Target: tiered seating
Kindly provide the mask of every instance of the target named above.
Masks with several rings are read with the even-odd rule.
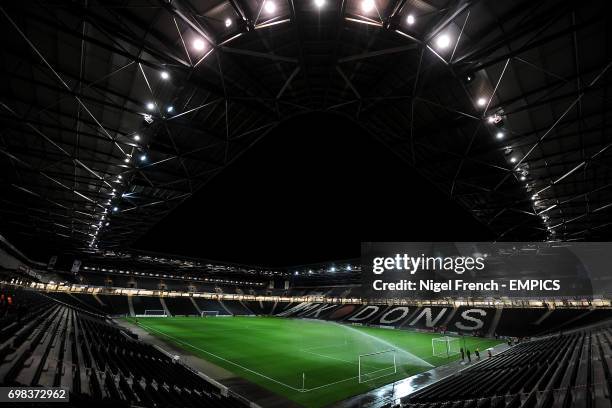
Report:
[[[159,297],[137,296],[132,297],[133,306],[135,314],[140,315],[145,314],[145,310],[164,310]]]
[[[234,315],[250,315],[255,314],[245,306],[246,305],[239,301],[223,301],[223,303],[228,310]]]
[[[556,309],[540,323],[538,329],[538,333],[546,333],[552,331],[556,331],[563,328],[567,323],[574,321],[579,321],[591,311],[582,309]]]
[[[190,298],[186,297],[168,297],[163,299],[164,300],[168,309],[172,315],[198,315],[198,311],[193,304]]]
[[[547,309],[533,309],[505,308],[502,312],[501,319],[496,329],[496,334],[503,336],[514,336],[521,337],[528,336],[538,330],[536,323],[547,311]]]
[[[112,315],[128,315],[130,312],[128,303],[127,296],[105,295],[96,295],[104,304],[108,308],[109,312],[108,313]]]
[[[101,316],[60,303],[54,299],[31,292],[21,291],[14,296],[23,310],[17,314],[17,308],[2,308],[2,328],[0,332],[0,384],[26,386],[67,387],[70,391],[71,404],[82,406],[101,404],[122,407],[134,406],[143,407],[238,407],[242,405],[236,400],[221,396],[219,389],[182,364],[175,361],[152,346],[135,340]]]
[[[532,408],[565,407],[609,407],[611,403],[612,333],[611,328],[601,328],[593,331],[585,331],[555,336],[519,344],[506,352],[482,362],[404,398],[399,406],[415,408],[443,407],[518,407]]]
[[[219,315],[229,315],[230,313],[221,305],[219,301],[215,300],[200,298],[196,297],[194,299],[201,311],[217,311]]]
[[[51,297],[57,300],[62,303],[86,310],[94,313],[103,314],[107,313],[107,310],[97,302],[89,295],[75,295],[67,293],[57,292],[50,292],[45,295]]]
[[[254,301],[250,301],[248,302],[244,302],[249,309],[250,310],[255,314],[260,315],[268,315],[271,313],[274,306],[274,302]]]

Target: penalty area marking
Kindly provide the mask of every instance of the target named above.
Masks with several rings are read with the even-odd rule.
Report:
[[[355,376],[308,389],[299,389],[272,378],[234,362],[229,360],[203,349],[169,335],[161,331],[138,322],[136,324],[145,328],[151,330],[187,346],[205,353],[242,369],[256,375],[278,384],[295,391],[302,393],[310,392],[348,381],[358,379],[360,376]],[[375,379],[379,379],[385,376],[376,377]],[[326,357],[330,356],[323,356]]]

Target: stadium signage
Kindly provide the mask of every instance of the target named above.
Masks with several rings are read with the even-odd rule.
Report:
[[[433,299],[449,297],[464,298],[506,297],[525,298],[556,298],[569,296],[591,299],[596,295],[607,299],[612,291],[612,283],[608,276],[609,255],[612,251],[612,243],[552,243],[548,242],[504,243],[461,242],[455,243],[433,242],[363,242],[362,247],[362,260],[361,271],[365,296],[372,298],[400,298],[405,296],[410,298]]]

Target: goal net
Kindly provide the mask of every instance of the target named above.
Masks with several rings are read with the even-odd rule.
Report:
[[[144,314],[140,315],[136,315],[136,317],[167,317],[165,310],[150,310],[148,309],[144,311]]]
[[[394,349],[389,349],[381,351],[359,355],[358,363],[359,369],[359,383],[363,383],[369,381],[379,378],[397,373],[396,354]]]
[[[201,311],[201,317],[210,317],[210,316],[214,317],[218,316],[219,312],[217,311]]]
[[[440,357],[449,357],[460,353],[460,343],[459,338],[447,336],[442,336],[444,337],[432,338],[432,344],[433,356]]]

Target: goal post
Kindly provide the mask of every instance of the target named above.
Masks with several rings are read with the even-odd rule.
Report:
[[[442,336],[444,337],[432,338],[432,352],[433,356],[438,357],[450,357],[456,355],[460,353],[460,342],[459,338],[447,336]]]
[[[359,383],[363,383],[369,381],[386,376],[396,374],[397,370],[396,353],[395,349],[389,349],[381,351],[358,355],[358,375]]]
[[[147,309],[146,309],[142,315],[136,315],[136,317],[167,317],[166,311],[165,310]]]
[[[201,317],[217,317],[219,314],[219,312],[217,311],[201,311],[200,314]]]

